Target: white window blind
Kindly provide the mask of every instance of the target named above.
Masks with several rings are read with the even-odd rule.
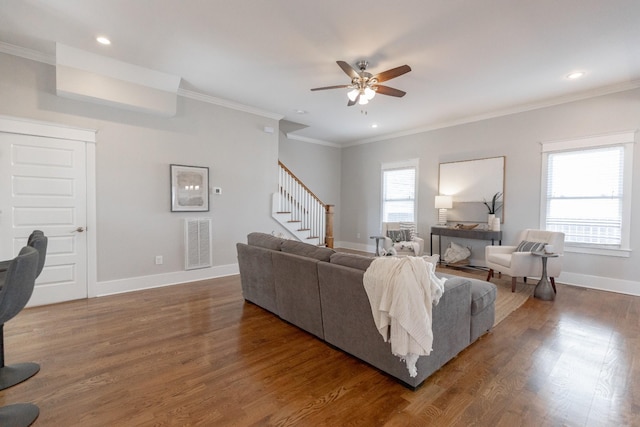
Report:
[[[550,153],[548,158],[547,191],[547,205],[546,230],[565,232],[565,243],[593,244],[620,247],[622,235],[621,231],[622,223],[624,157],[624,149],[621,145],[594,149],[554,153]]]
[[[383,165],[383,189],[382,187],[383,199],[382,213],[383,222],[415,222],[416,168],[415,166],[397,168],[385,168]]]
[[[628,252],[630,236],[631,179],[633,151],[634,133],[621,133],[580,139],[548,143],[543,143],[543,185],[541,213],[543,229],[565,233],[565,249],[571,251],[626,256],[624,252]]]

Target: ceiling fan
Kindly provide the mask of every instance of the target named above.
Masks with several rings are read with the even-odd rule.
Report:
[[[406,92],[393,88],[378,84],[409,72],[411,69],[408,65],[404,65],[373,75],[366,71],[367,61],[362,60],[358,62],[359,72],[345,61],[336,61],[340,67],[351,79],[351,84],[312,88],[311,91],[344,88],[350,89],[347,95],[349,99],[347,106],[351,106],[356,104],[365,105],[374,97],[376,93],[397,97],[405,96]]]

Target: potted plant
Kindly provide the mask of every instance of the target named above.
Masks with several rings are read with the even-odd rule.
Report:
[[[496,192],[493,196],[490,202],[484,201],[484,205],[488,208],[488,223],[489,229],[494,229],[495,214],[502,208],[503,204],[501,201],[503,194],[502,192]]]

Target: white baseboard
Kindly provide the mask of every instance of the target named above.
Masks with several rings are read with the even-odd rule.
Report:
[[[228,276],[231,275],[239,274],[239,269],[238,264],[230,264],[228,265],[216,266],[209,268],[185,271],[180,271],[162,274],[121,279],[109,281],[102,281],[97,283],[94,289],[89,289],[89,297],[97,297],[116,294],[161,287],[186,283],[196,281]]]
[[[621,279],[617,279],[605,277],[580,274],[578,273],[562,272],[557,279],[557,282],[586,288],[614,292],[636,296],[640,296],[640,282]]]

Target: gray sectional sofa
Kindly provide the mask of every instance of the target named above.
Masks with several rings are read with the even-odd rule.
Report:
[[[438,273],[438,277],[447,277],[444,294],[433,310],[433,350],[429,356],[420,356],[416,365],[418,376],[410,377],[404,362],[392,354],[389,342],[385,343],[375,326],[368,298],[363,285],[363,274],[374,258],[340,252],[262,233],[250,233],[247,243],[237,243],[238,260],[244,299],[265,309],[334,346],[362,360],[395,378],[412,389],[418,387],[423,381],[491,328],[494,322],[496,290],[495,285],[484,281]]]

